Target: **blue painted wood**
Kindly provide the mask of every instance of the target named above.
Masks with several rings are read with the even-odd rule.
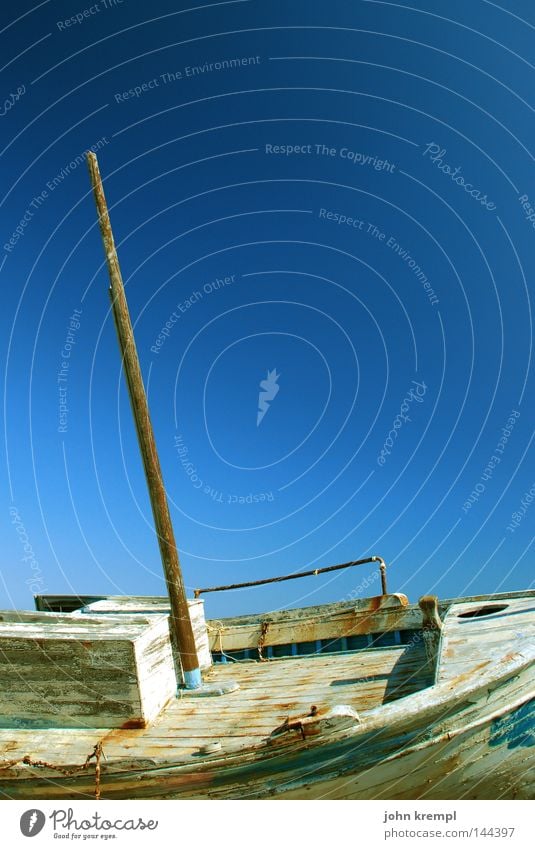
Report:
[[[500,717],[492,722],[489,741],[490,747],[506,744],[508,749],[513,749],[519,747],[530,747],[535,745],[535,699],[532,699],[515,710]]]
[[[202,681],[201,672],[199,668],[189,671],[183,671],[185,689],[196,689],[202,686]]]

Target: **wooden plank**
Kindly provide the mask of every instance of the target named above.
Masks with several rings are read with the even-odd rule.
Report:
[[[0,613],[0,724],[7,728],[19,724],[78,726],[119,726],[127,722],[150,722],[176,692],[176,673],[171,650],[167,616],[144,617],[88,617],[83,620],[73,615],[40,613],[26,614],[22,623],[12,610]]]
[[[491,610],[494,605],[492,601],[477,605],[464,601],[451,606],[444,621],[441,649],[437,678],[441,681],[451,679],[475,662],[485,662],[492,663],[496,656],[506,653],[509,646],[511,651],[515,650],[518,640],[535,632],[535,605],[532,596],[528,595],[522,597],[512,598],[503,601],[505,609],[481,617],[477,616],[464,618],[461,614],[487,608]]]
[[[317,640],[335,640],[339,638],[369,634],[377,635],[400,630],[418,630],[421,625],[421,614],[415,610],[407,612],[367,614],[360,618],[356,614],[346,615],[332,620],[304,623],[275,623],[269,626],[265,636],[264,647],[271,646],[310,642]],[[262,627],[258,624],[229,627],[222,630],[212,628],[208,622],[210,647],[213,652],[221,651],[221,644],[224,651],[228,653],[245,649],[256,649],[261,639]]]
[[[166,615],[169,622],[170,603],[168,598],[112,597],[88,604],[80,612],[86,615],[90,614],[109,615],[125,614],[130,616],[135,615]],[[199,664],[201,670],[209,668],[212,662],[204,612],[204,599],[188,600],[188,607]],[[180,667],[180,662],[177,658],[177,667]]]
[[[169,600],[164,596],[113,596],[105,594],[95,595],[38,594],[34,596],[37,611],[46,611],[72,612],[97,601],[110,600],[119,605],[131,598],[135,602],[134,606],[138,609],[142,606],[160,605],[163,613],[168,612],[169,608]],[[514,599],[535,599],[535,590],[522,590],[506,593],[494,593],[490,594],[466,596],[460,601],[467,603],[508,601]],[[314,611],[322,609],[326,612],[349,611],[354,609],[367,599],[356,599],[348,602],[338,602],[326,605],[296,609],[303,611],[303,615],[313,615]],[[294,614],[294,608],[286,611],[279,611],[235,617],[228,617],[221,620],[225,624],[237,623],[241,620],[246,621],[261,620],[267,616],[275,614]],[[448,598],[439,600],[439,612],[442,617],[451,605],[459,602],[460,598]],[[409,609],[417,610],[417,605],[409,605]]]
[[[108,759],[104,765],[105,797],[134,798],[141,793],[153,798],[163,795],[201,799],[211,795],[234,799],[243,787],[256,798],[266,793],[267,782],[278,790],[293,781],[302,799],[305,785],[299,778],[299,759],[306,756],[327,789],[316,792],[329,793],[327,762],[343,764],[343,744],[349,752],[359,751],[359,758],[350,760],[354,785],[371,794],[370,786],[383,795],[387,786],[406,788],[405,768],[413,787],[425,786],[425,779],[409,771],[435,759],[437,783],[443,773],[449,782],[455,771],[447,759],[456,756],[456,749],[435,747],[433,735],[465,733],[466,725],[501,709],[504,698],[526,698],[530,683],[529,671],[518,670],[530,660],[529,650],[517,640],[507,661],[508,646],[498,657],[496,644],[491,645],[492,659],[475,660],[469,649],[482,649],[479,628],[469,629],[471,636],[460,666],[461,676],[455,675],[443,683],[383,705],[388,688],[400,687],[398,694],[426,682],[422,667],[423,641],[410,648],[401,646],[337,655],[302,656],[260,663],[250,662],[215,666],[206,677],[215,682],[236,678],[242,689],[214,700],[173,699],[150,727],[139,731],[115,729],[64,731],[60,734],[0,731],[2,758],[30,751],[33,757],[52,755],[64,764],[82,763],[97,741],[102,738]],[[341,704],[354,705],[362,719],[358,731],[335,736],[328,756],[325,747],[289,741],[285,753],[267,752],[266,738],[285,718],[303,715],[319,702],[321,708]],[[420,758],[388,761],[413,738],[430,746]],[[222,741],[221,759],[199,759],[198,748],[216,738]],[[34,798],[51,798],[52,791],[37,774],[31,785]],[[365,785],[366,763],[372,768],[372,757],[377,759],[383,772]],[[84,775],[74,785],[89,794],[93,793],[92,775]],[[505,775],[506,756],[497,760],[492,749],[492,766]],[[135,771],[136,758],[145,780],[124,774],[130,763]],[[12,787],[0,769],[0,790]],[[335,796],[349,782],[346,775],[332,792]],[[21,777],[20,794],[28,792],[29,779]],[[7,774],[28,775],[28,769],[21,767]],[[151,773],[150,760],[163,766]],[[346,683],[333,686],[333,681],[346,679]],[[373,747],[362,743],[372,737]],[[478,703],[469,701],[473,692]],[[218,774],[217,787],[211,776]]]
[[[398,608],[407,606],[408,600],[406,596],[398,593],[368,598],[359,598],[349,602],[337,602],[325,605],[274,611],[263,614],[248,614],[235,617],[228,617],[223,620],[227,625],[263,621],[267,618],[271,621],[283,621],[287,619],[294,619],[312,618],[317,615],[330,616],[335,615],[339,612],[372,612],[378,609]],[[84,606],[85,611],[104,612],[144,613],[154,611],[168,613],[170,608],[169,599],[163,596],[107,596]],[[192,609],[197,604],[204,604],[204,599],[190,599],[187,604]]]
[[[147,483],[166,584],[171,606],[171,630],[174,644],[180,655],[181,666],[187,684],[190,677],[194,687],[200,685],[200,674],[193,632],[187,604],[186,593],[160,464],[132,326],[105,196],[96,154],[90,150],[86,155],[110,280],[109,291],[116,330]]]
[[[372,705],[381,703],[387,684],[386,677],[374,682],[351,682],[346,686],[332,687],[332,681],[354,673],[355,654],[350,656],[336,655],[314,657],[313,672],[302,657],[265,664],[240,664],[238,671],[235,666],[215,668],[209,676],[212,680],[224,680],[228,677],[246,678],[247,667],[253,667],[258,676],[249,683],[242,680],[242,690],[216,700],[203,700],[201,713],[198,707],[199,703],[189,699],[173,700],[151,727],[140,732],[127,732],[130,736],[135,733],[133,749],[140,753],[154,742],[184,750],[186,740],[202,741],[213,736],[244,740],[263,739],[285,718],[289,711],[301,713],[309,709],[315,698],[322,704],[334,704],[354,700],[359,691]],[[403,646],[392,649],[380,649],[360,653],[375,671],[381,670],[381,660],[389,659],[390,667],[394,666],[407,651]],[[291,691],[282,697],[275,692],[266,692],[267,681],[273,678],[287,689],[291,679]],[[300,675],[289,679],[286,671],[299,664]],[[110,741],[107,748],[119,751],[121,744]],[[85,739],[79,744],[86,748],[94,738]]]
[[[145,626],[154,623],[154,617],[162,614],[142,615],[109,615],[105,617],[96,615],[70,615],[52,612],[42,612],[3,610],[0,614],[0,627],[3,632],[7,632],[9,628],[24,624],[26,632],[31,633],[34,626],[42,632],[47,630],[49,625],[53,625],[57,630],[72,628],[75,634],[79,628],[81,633],[85,633],[89,629],[97,627],[103,634],[102,638],[106,639],[106,633],[117,630],[131,629],[133,634],[143,632]]]
[[[181,750],[174,749],[175,745],[173,741],[173,748],[168,750],[166,754],[164,750],[166,740],[164,731],[160,740],[160,755],[163,759],[171,757],[176,758],[182,751],[190,753],[184,757],[189,757],[192,752],[192,748]],[[120,753],[122,743],[116,740],[114,743],[113,734],[123,735],[125,733],[118,730],[117,732],[112,732],[111,737],[107,744],[108,748],[111,754],[112,749]],[[147,731],[142,732],[128,732],[129,738],[139,739],[145,753],[147,752],[147,744],[145,740],[140,738],[146,738]],[[195,735],[189,739],[194,744],[198,743],[199,739]],[[522,693],[522,682],[518,682],[517,691]],[[88,738],[83,742],[90,743],[96,738]],[[476,714],[476,706],[471,706],[472,714]],[[232,788],[229,788],[227,793],[232,799]],[[385,717],[385,722],[389,724],[392,720]],[[156,753],[158,746],[156,743],[153,752]],[[183,700],[180,704],[185,704],[187,700]],[[440,713],[444,715],[444,709],[441,709]],[[465,720],[458,718],[461,723]],[[204,740],[209,738],[200,738]],[[168,784],[164,782],[167,788]],[[56,740],[59,738],[55,735]],[[32,740],[29,736],[27,739]],[[128,736],[124,735],[125,739]],[[86,754],[85,749],[83,754]],[[84,759],[80,758],[79,761]]]
[[[263,662],[248,661],[224,664],[216,664],[207,676],[207,680],[216,680],[216,676],[223,674],[235,678],[241,683],[262,681],[264,685],[268,682],[273,686],[288,686],[288,675],[291,675],[292,684],[300,680],[300,676],[315,677],[329,675],[331,670],[339,672],[346,670],[349,675],[358,675],[362,676],[383,670],[389,671],[394,664],[413,665],[423,664],[425,656],[423,646],[409,648],[402,646],[343,654],[300,656],[289,658],[273,659]]]

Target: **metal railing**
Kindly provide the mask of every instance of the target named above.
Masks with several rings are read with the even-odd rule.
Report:
[[[352,561],[346,563],[307,571],[288,575],[240,583],[213,587],[194,589],[194,597],[197,598],[204,593],[232,590],[279,582],[327,573],[369,563],[377,562],[379,563],[382,591],[383,596],[387,594],[386,565],[383,559],[377,555],[360,560]]]

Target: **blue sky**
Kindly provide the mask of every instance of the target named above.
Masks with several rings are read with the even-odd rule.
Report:
[[[445,596],[523,589],[532,583],[533,461],[532,283],[534,270],[533,91],[533,11],[530,3],[450,2],[234,2],[189,6],[185,3],[50,2],[2,11],[1,207],[2,361],[4,380],[2,607],[33,607],[32,592],[162,594],[164,587],[149,503],[109,308],[107,278],[83,152],[93,146],[99,156],[187,587],[245,581],[381,554],[389,565],[389,588],[415,598],[430,591]],[[349,598],[381,591],[370,567],[255,590],[206,597],[211,616]]]

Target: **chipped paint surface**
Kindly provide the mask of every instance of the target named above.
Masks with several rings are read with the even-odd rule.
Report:
[[[167,616],[81,616],[40,612],[28,613],[5,611],[0,616],[0,728],[84,728],[104,725],[114,727],[129,722],[131,727],[143,727],[151,722],[176,692],[177,679],[171,646]]]
[[[509,750],[519,747],[530,747],[535,746],[535,698],[515,710],[497,719],[492,723],[489,741],[489,746],[506,745]]]
[[[437,682],[430,676],[423,641],[371,649],[214,665],[204,679],[218,685],[234,678],[240,689],[213,699],[174,698],[146,729],[118,728],[18,730],[0,729],[0,796],[24,799],[95,798],[95,761],[83,768],[86,758],[100,742],[104,756],[100,766],[99,789],[102,798],[214,798],[383,799],[532,798],[535,794],[533,752],[524,729],[532,710],[534,646],[530,634],[535,594],[508,597],[507,609],[486,623],[485,616],[458,617],[471,602],[459,601],[438,608],[443,622]],[[401,604],[401,627],[413,621],[418,606]],[[325,618],[343,619],[348,612],[328,606]],[[226,628],[242,621],[222,621]],[[316,622],[322,608],[313,609]],[[287,624],[295,613],[286,611]],[[478,599],[479,607],[491,600]]]

